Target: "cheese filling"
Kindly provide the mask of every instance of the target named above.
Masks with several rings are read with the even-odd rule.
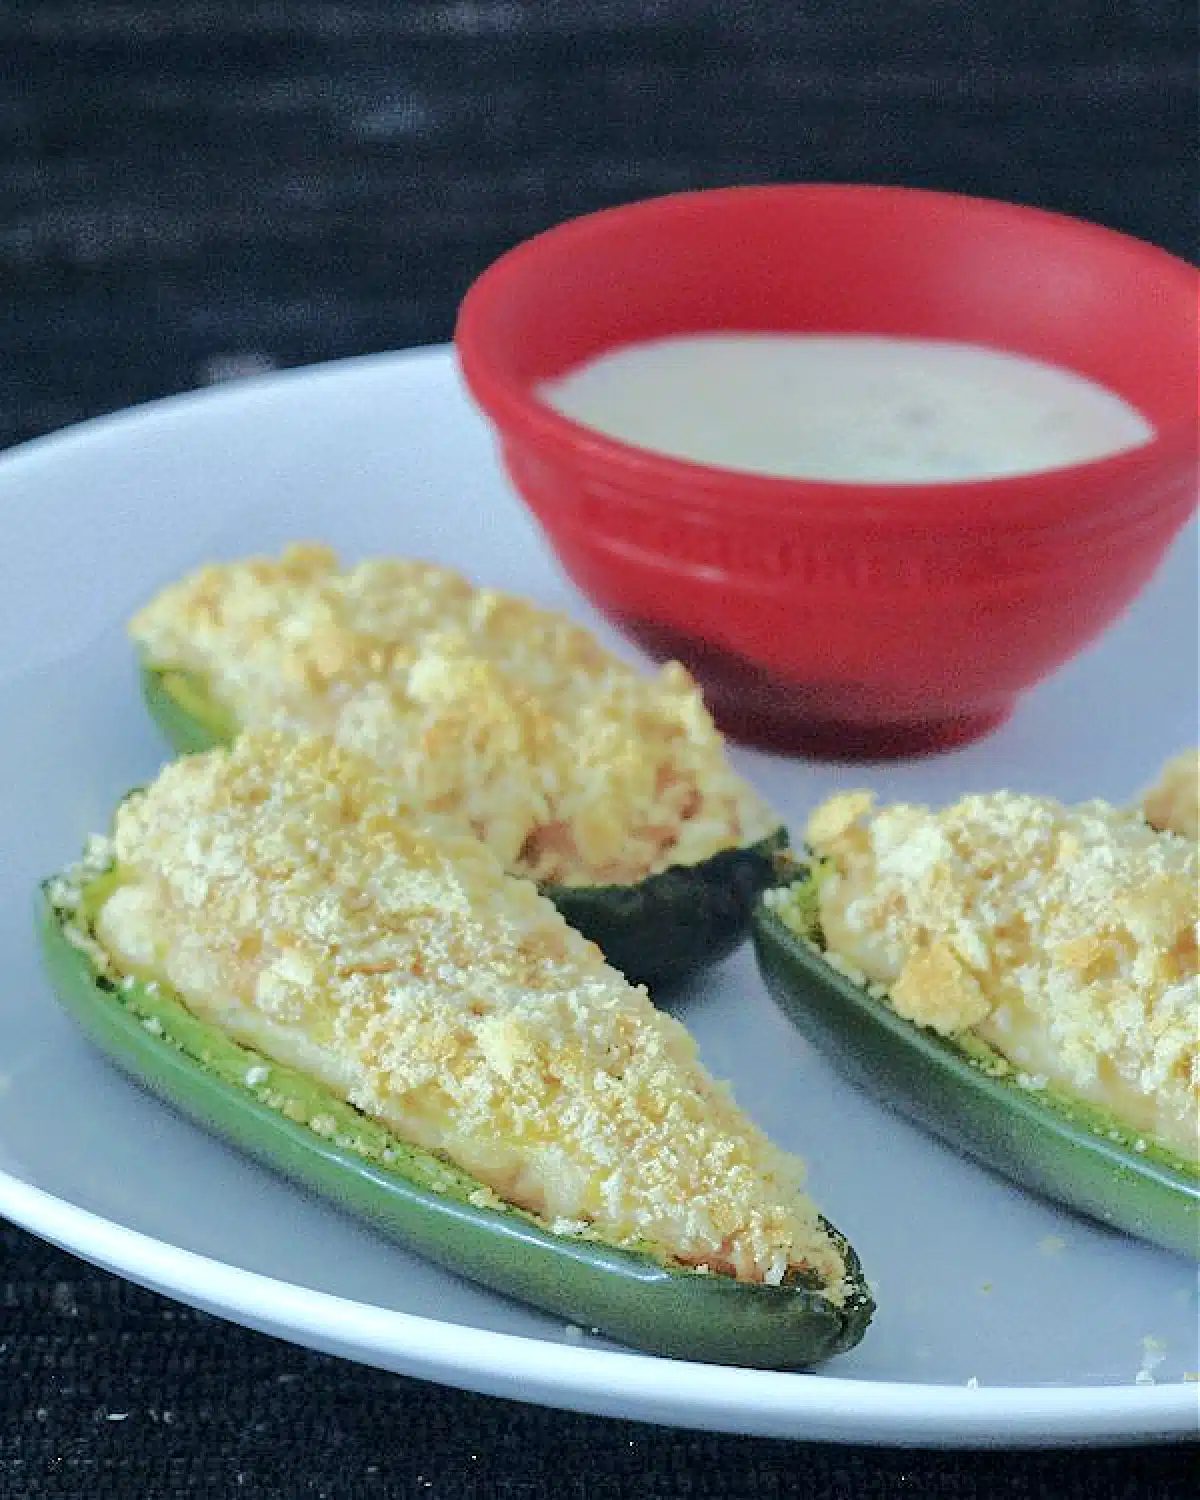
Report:
[[[1141,808],[1144,817],[1154,827],[1195,841],[1200,840],[1200,749],[1193,749],[1173,757],[1163,768],[1157,781],[1142,797]]]
[[[231,750],[183,758],[120,806],[111,845],[116,878],[91,925],[118,972],[165,983],[202,1019],[275,1060],[296,1067],[412,1143],[440,1152],[503,1198],[557,1225],[750,1281],[778,1283],[792,1271],[815,1271],[833,1301],[843,1297],[843,1258],[802,1189],[803,1164],[771,1144],[702,1066],[689,1033],[613,970],[529,883],[506,875],[487,848],[458,828],[414,812],[372,763],[318,739],[248,732]]]
[[[671,866],[696,864],[727,848],[753,844],[776,830],[779,819],[728,762],[725,747],[688,672],[675,662],[649,677],[609,654],[584,628],[517,597],[474,587],[449,569],[416,561],[377,559],[343,569],[327,547],[293,545],[278,559],[255,559],[204,568],[164,590],[132,619],[129,631],[149,663],[194,674],[239,726],[329,734],[343,747],[370,757],[427,809],[462,819],[508,868],[544,884],[631,884]]]
[[[1139,815],[1093,802],[1070,808],[1047,799],[1004,793],[967,797],[940,812],[903,803],[876,809],[870,793],[842,793],[819,807],[808,822],[808,844],[823,863],[818,889],[819,918],[828,954],[856,977],[883,989],[898,1014],[945,1035],[972,1032],[1021,1069],[1027,1087],[1052,1086],[1092,1103],[1189,1160],[1200,1160],[1200,982],[1197,961],[1199,863],[1195,843],[1149,827]]]

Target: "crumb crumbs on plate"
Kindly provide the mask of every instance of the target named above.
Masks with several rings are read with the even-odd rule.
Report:
[[[1142,1358],[1141,1365],[1134,1377],[1134,1383],[1138,1385],[1152,1385],[1156,1383],[1154,1372],[1166,1359],[1167,1342],[1153,1335],[1145,1335],[1142,1339]]]
[[[1060,1254],[1066,1249],[1067,1242],[1059,1235],[1047,1235],[1040,1240],[1038,1246],[1040,1253],[1049,1256]]]

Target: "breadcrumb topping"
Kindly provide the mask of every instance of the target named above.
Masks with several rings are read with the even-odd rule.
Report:
[[[778,1283],[792,1270],[812,1269],[833,1300],[843,1300],[844,1260],[802,1190],[803,1165],[768,1141],[702,1066],[690,1034],[605,963],[599,949],[575,932],[531,883],[506,875],[492,853],[460,828],[413,809],[374,764],[321,739],[248,731],[233,748],[181,759],[120,806],[113,835],[116,881],[93,923],[94,938],[122,973],[168,984],[194,1012],[268,1059],[301,1069],[412,1143],[441,1153],[503,1198],[562,1228],[761,1282]]]
[[[276,559],[256,558],[206,567],[164,590],[132,619],[129,631],[150,664],[196,673],[241,726],[331,734],[341,746],[370,756],[432,811],[463,817],[505,865],[545,884],[631,883],[670,866],[695,864],[726,848],[757,842],[775,830],[780,821],[728,763],[724,745],[688,672],[673,662],[649,677],[616,659],[579,625],[517,597],[472,586],[456,572],[418,560],[374,559],[344,570],[330,548],[296,544]]]
[[[834,796],[811,815],[806,837],[823,870],[818,886],[819,917],[826,947],[853,976],[883,989],[899,1014],[945,1035],[972,1030],[1022,1069],[1027,1088],[1059,1083],[1191,1158],[1200,1157],[1200,980],[1197,973],[1198,857],[1195,843],[1150,828],[1136,810],[1122,811],[1097,801],[1075,806],[1009,792],[967,797],[941,811],[903,803],[877,809],[869,792]]]
[[[1164,767],[1157,782],[1143,796],[1141,806],[1145,818],[1157,829],[1173,832],[1194,841],[1200,840],[1200,749],[1192,749],[1172,758]]]

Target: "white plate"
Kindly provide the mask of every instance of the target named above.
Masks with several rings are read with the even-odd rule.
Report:
[[[694,1366],[624,1352],[440,1272],[249,1163],[160,1106],[98,1059],[59,1012],[38,970],[29,924],[34,881],[67,861],[125,788],[154,772],[164,753],[140,708],[120,622],[161,583],[206,557],[275,548],[292,536],[326,536],[352,554],[385,550],[443,559],[486,581],[595,620],[561,575],[497,470],[488,433],[465,399],[446,351],[359,360],[168,401],[37,442],[0,460],[4,585],[0,593],[0,1100],[0,1210],[43,1237],[161,1292],[277,1335],[382,1367],[493,1393],[608,1414],[747,1433],[871,1442],[990,1444],[1138,1439],[1193,1433],[1197,1425],[1197,1332],[1195,1268],[1185,1261],[1130,1242],[1027,1196],[933,1142],[844,1084],[775,1011],[743,951],[681,1002],[709,1063],[771,1134],[810,1158],[813,1195],[854,1240],[878,1288],[879,1315],[863,1346],[816,1376]],[[935,798],[1001,786],[1124,799],[1195,732],[1195,533],[1185,537],[1135,610],[1094,650],[1033,695],[1002,733],[952,756],[880,770],[871,777],[883,793]],[[792,820],[835,785],[862,780],[861,772],[739,753],[740,761]]]

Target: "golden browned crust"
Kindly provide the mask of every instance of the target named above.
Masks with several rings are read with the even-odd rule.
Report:
[[[836,1289],[843,1263],[802,1190],[802,1165],[769,1143],[700,1064],[690,1035],[626,981],[525,881],[506,875],[492,854],[463,830],[414,811],[371,762],[320,739],[248,731],[233,749],[182,759],[122,805],[111,848],[120,880],[95,921],[96,936],[122,972],[168,983],[197,1014],[279,1061],[302,1068],[407,1139],[444,1153],[504,1199],[529,1208],[557,1227],[624,1244],[647,1244],[665,1256],[758,1281],[778,1282],[791,1267],[809,1266]]]
[[[1143,795],[1141,806],[1145,817],[1157,829],[1173,832],[1192,841],[1200,840],[1200,748],[1180,753],[1165,764],[1156,783]]]
[[[343,746],[376,759],[424,806],[463,818],[507,866],[545,883],[631,883],[674,864],[695,864],[726,848],[759,841],[780,821],[732,767],[695,684],[681,665],[671,663],[650,677],[605,652],[588,630],[517,597],[473,587],[451,570],[416,561],[377,559],[344,569],[329,548],[297,544],[275,559],[258,558],[205,568],[166,589],[133,618],[130,633],[153,663],[195,671],[244,728],[290,728],[332,735]]]
[[[944,1035],[972,1030],[1027,1067],[1032,1077],[1057,1081],[1100,1103],[1110,1098],[1172,1144],[1194,1156],[1200,1112],[1200,982],[1197,975],[1198,858],[1195,843],[1150,828],[1139,814],[1096,801],[1069,808],[1049,799],[1003,792],[965,798],[941,811],[902,803],[876,809],[869,793],[845,793],[818,807],[809,821],[808,840],[825,865],[819,888],[820,919],[827,947],[857,976],[886,990],[897,1012]]]

